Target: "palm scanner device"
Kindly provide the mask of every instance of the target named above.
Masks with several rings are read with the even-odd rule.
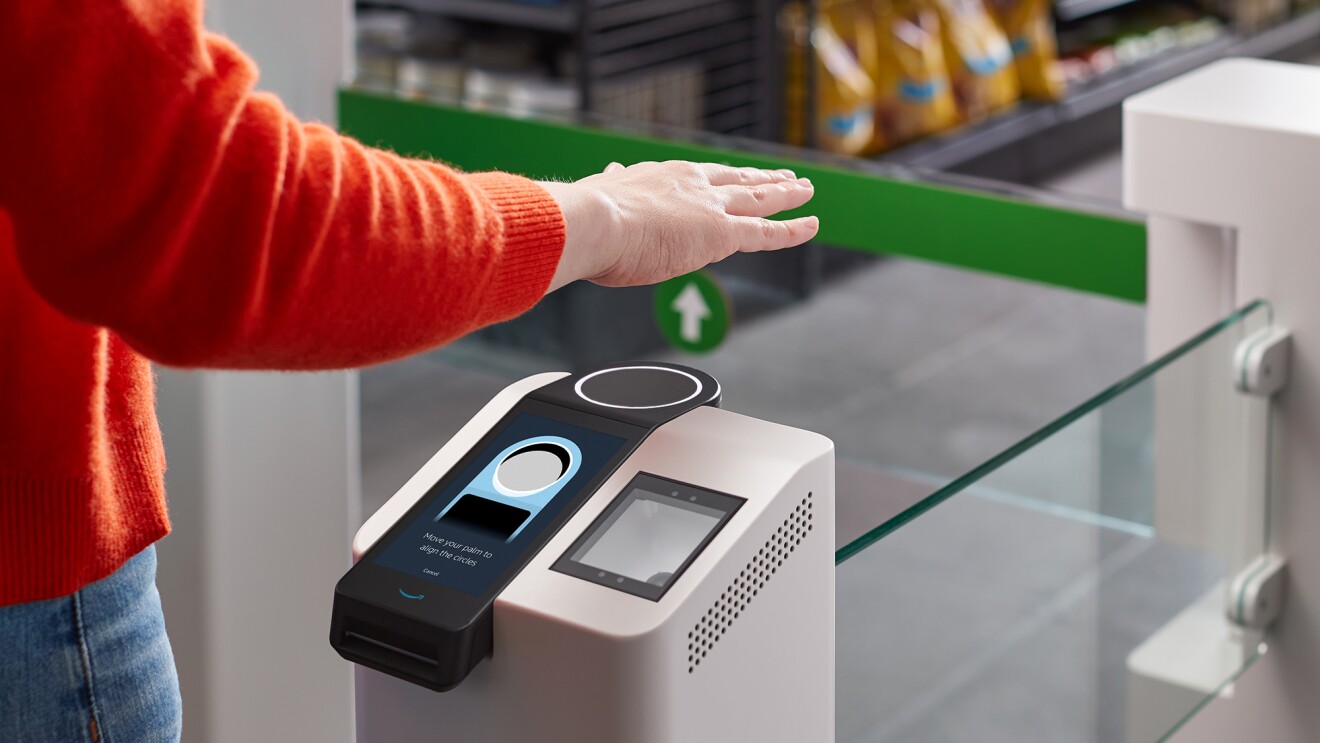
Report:
[[[706,373],[677,365],[652,363],[604,368],[577,375],[550,373],[525,378],[500,392],[363,525],[353,541],[355,564],[336,586],[330,640],[341,656],[356,663],[358,741],[455,741],[463,743],[691,743],[699,741],[828,741],[834,738],[834,471],[832,442],[817,434],[721,410],[719,384]]]

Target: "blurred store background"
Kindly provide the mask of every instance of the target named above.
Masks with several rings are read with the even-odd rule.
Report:
[[[1119,104],[1132,94],[1228,55],[1303,59],[1317,50],[1320,16],[1311,0],[746,0],[404,0],[387,4],[357,3],[357,81],[359,87],[403,96],[547,115],[592,112],[617,121],[692,129],[791,144],[918,167],[1036,184],[1119,144]]]
[[[867,168],[880,175],[1006,194],[1135,219],[1119,208],[1122,99],[1221,57],[1239,55],[1303,59],[1320,54],[1320,9],[1276,0],[405,0],[356,4],[356,90],[444,106],[454,105],[773,153],[808,159]],[[363,374],[366,497],[382,499],[493,391],[520,374],[659,355],[699,363],[726,380],[731,402],[749,412],[827,433],[863,460],[933,482],[965,472],[1140,365],[1144,352],[1143,308],[1137,303],[820,244],[780,255],[736,256],[713,269],[734,309],[735,331],[717,352],[697,358],[670,350],[654,323],[650,289],[610,290],[579,284],[549,297],[531,313],[423,358]],[[450,425],[410,422],[385,411],[413,406],[411,386],[463,384],[465,408],[448,395],[433,398]],[[784,395],[810,376],[809,394]],[[1058,235],[1060,252],[1069,249],[1069,235]],[[419,440],[408,425],[430,431]]]

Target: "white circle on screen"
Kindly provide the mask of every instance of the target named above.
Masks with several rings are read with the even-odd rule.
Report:
[[[557,444],[542,442],[520,448],[505,457],[496,470],[494,480],[500,490],[509,496],[525,496],[544,490],[559,481],[567,472],[571,463],[571,456],[565,448]]]

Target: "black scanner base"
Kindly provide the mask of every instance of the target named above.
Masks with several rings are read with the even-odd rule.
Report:
[[[439,692],[447,691],[457,686],[481,660],[493,652],[493,611],[488,606],[472,623],[458,631],[438,632],[427,623],[343,594],[336,590],[330,635],[331,644],[344,659]]]

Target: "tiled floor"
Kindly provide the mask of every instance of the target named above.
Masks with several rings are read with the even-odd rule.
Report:
[[[839,570],[839,741],[1019,743],[1122,740],[1125,653],[1214,580],[1214,565],[1159,544],[1143,532],[1101,527],[1032,505],[1065,503],[1085,511],[1102,430],[1077,425],[1037,456],[1020,459],[996,484],[1009,497],[958,496],[844,563]],[[911,261],[883,260],[860,269],[803,302],[737,328],[718,353],[679,360],[701,366],[721,380],[729,409],[822,432],[837,443],[841,540],[852,539],[1036,430],[1142,364],[1143,310],[1139,306]],[[363,465],[367,514],[376,508],[500,387],[524,373],[561,367],[559,362],[465,341],[435,354],[367,371],[362,376]],[[1060,178],[1055,188],[1114,198],[1116,171],[1112,157]],[[1131,487],[1128,512],[1139,513],[1150,492]]]

